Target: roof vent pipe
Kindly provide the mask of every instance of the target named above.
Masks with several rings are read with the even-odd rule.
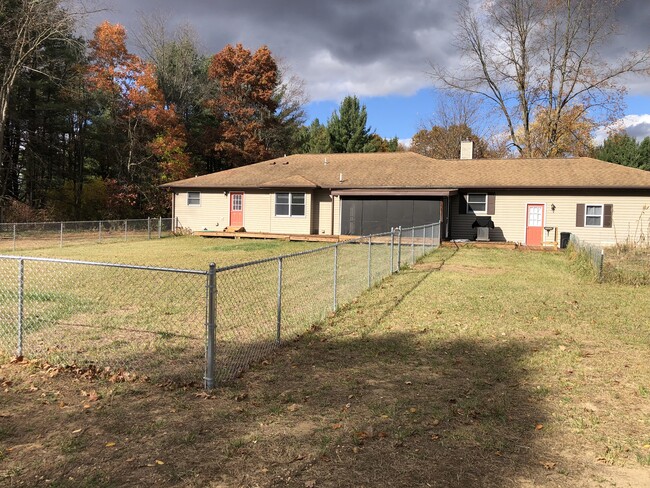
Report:
[[[339,182],[343,182],[343,173],[340,173],[339,178]]]
[[[470,139],[461,141],[460,155],[460,159],[462,160],[466,160],[473,159],[473,143]]]

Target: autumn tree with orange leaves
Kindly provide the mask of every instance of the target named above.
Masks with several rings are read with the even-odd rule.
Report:
[[[266,137],[277,123],[275,113],[279,105],[275,96],[279,83],[278,67],[268,47],[262,46],[254,53],[239,44],[235,46],[228,45],[213,57],[209,69],[209,78],[218,82],[219,92],[216,98],[209,101],[209,106],[217,116],[221,118],[215,150],[224,166],[239,166],[268,159],[272,154]]]
[[[100,175],[105,178],[112,178],[123,185],[116,186],[128,189],[122,199],[127,205],[141,200],[140,205],[149,211],[160,210],[168,206],[168,200],[158,186],[163,183],[187,177],[190,171],[189,159],[186,150],[186,135],[173,106],[167,106],[156,80],[154,67],[129,52],[126,47],[126,30],[121,26],[105,22],[96,28],[93,39],[89,43],[88,85],[91,92],[95,93],[102,113],[95,121],[96,139],[101,150],[97,154]]]

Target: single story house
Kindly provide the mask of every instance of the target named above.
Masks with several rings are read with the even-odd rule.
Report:
[[[560,232],[574,233],[583,241],[599,245],[610,245],[630,239],[635,241],[647,239],[650,232],[650,172],[588,158],[548,159],[437,160],[411,152],[336,154],[301,154],[288,156],[167,184],[173,193],[173,215],[179,225],[192,231],[222,231],[229,227],[242,227],[249,232],[286,234],[363,235],[382,232],[398,226],[406,227],[440,221],[442,237],[448,239],[477,239],[477,225],[489,227],[489,239],[537,246],[556,241]],[[487,232],[482,226],[481,238]]]

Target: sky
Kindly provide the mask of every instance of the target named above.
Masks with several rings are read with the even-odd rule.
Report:
[[[159,12],[169,18],[171,26],[186,23],[193,26],[206,53],[216,53],[229,43],[241,43],[252,51],[264,44],[295,74],[304,80],[308,102],[306,109],[309,121],[319,118],[324,124],[346,95],[357,95],[367,107],[369,126],[383,137],[408,141],[417,130],[429,121],[435,108],[437,94],[430,75],[431,66],[455,66],[459,58],[453,44],[457,2],[449,0],[199,0],[95,0],[97,5],[107,9],[90,16],[88,29],[106,19],[124,25],[131,36],[137,33],[142,13]],[[644,49],[650,46],[650,33],[647,26],[650,15],[650,2],[646,0],[626,0],[618,10],[619,33],[607,47],[606,56],[613,58],[630,49]],[[641,138],[650,134],[650,77],[627,79],[627,105],[622,123],[631,135]],[[596,132],[595,137],[600,141],[607,135],[604,129]]]

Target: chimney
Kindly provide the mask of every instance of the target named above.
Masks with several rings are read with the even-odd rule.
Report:
[[[460,155],[460,159],[463,160],[473,159],[473,142],[470,140],[462,140],[461,143]]]

